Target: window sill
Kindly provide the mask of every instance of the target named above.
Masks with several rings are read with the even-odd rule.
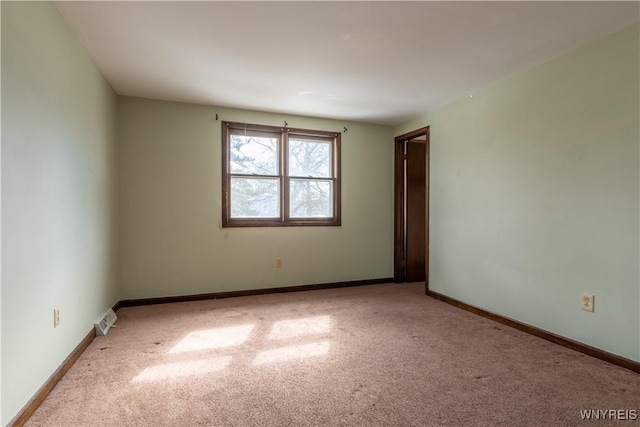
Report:
[[[236,219],[232,220],[223,221],[222,228],[251,227],[294,227],[298,226],[302,227],[313,226],[341,226],[341,222],[332,218],[325,220],[289,220],[285,222],[279,220],[275,221],[271,220],[257,220],[253,219],[241,220]]]

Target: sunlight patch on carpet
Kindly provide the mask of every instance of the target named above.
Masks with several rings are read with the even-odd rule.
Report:
[[[255,325],[250,323],[249,325],[244,325],[206,330],[196,331],[190,333],[172,348],[167,353],[178,353],[210,349],[224,348],[237,346],[244,343],[248,338]]]
[[[276,322],[272,328],[268,337],[269,340],[278,339],[286,339],[306,335],[327,333],[330,331],[331,323],[331,316],[325,315],[298,319],[284,320]]]
[[[256,357],[253,363],[255,365],[260,365],[291,360],[302,359],[325,355],[329,352],[330,345],[328,341],[315,343],[278,348],[270,350],[261,351]]]
[[[156,381],[205,374],[225,370],[230,363],[233,357],[229,356],[219,357],[201,360],[179,362],[157,365],[146,368],[130,381],[134,383],[141,382]]]

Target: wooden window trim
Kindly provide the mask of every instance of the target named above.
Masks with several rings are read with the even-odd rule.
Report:
[[[337,132],[323,131],[232,122],[222,121],[222,228],[239,227],[270,227],[303,226],[341,226],[341,134]],[[279,134],[279,176],[256,175],[256,178],[278,178],[280,187],[280,216],[275,218],[231,218],[231,206],[230,202],[231,190],[231,178],[235,175],[230,173],[230,137],[233,130],[240,131],[263,132],[270,135]],[[297,137],[327,141],[330,137],[332,146],[332,177],[327,178],[321,177],[315,178],[288,176],[288,142],[290,137]],[[289,217],[289,191],[291,179],[304,179],[325,180],[333,183],[333,217],[325,218],[307,218]]]

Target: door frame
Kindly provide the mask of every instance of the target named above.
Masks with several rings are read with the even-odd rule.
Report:
[[[394,142],[394,165],[395,169],[394,174],[394,282],[401,283],[405,281],[403,271],[404,267],[403,263],[406,259],[406,251],[404,243],[404,210],[405,196],[404,183],[405,163],[404,142],[424,135],[426,137],[425,182],[425,286],[425,293],[428,289],[429,283],[429,192],[430,150],[430,137],[429,126],[427,126],[395,137]]]

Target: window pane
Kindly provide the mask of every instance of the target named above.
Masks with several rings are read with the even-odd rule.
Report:
[[[280,217],[279,194],[279,179],[241,178],[233,177],[231,180],[231,218],[238,218],[275,217]]]
[[[318,177],[331,178],[331,155],[332,143],[327,141],[296,139],[291,138],[289,141],[289,175],[301,177]]]
[[[230,173],[266,175],[278,175],[278,138],[274,137],[270,137],[232,134],[230,137]]]
[[[333,189],[333,182],[324,180],[298,179],[291,179],[290,184],[290,217],[300,218],[319,217],[333,217],[333,199],[332,195]]]

